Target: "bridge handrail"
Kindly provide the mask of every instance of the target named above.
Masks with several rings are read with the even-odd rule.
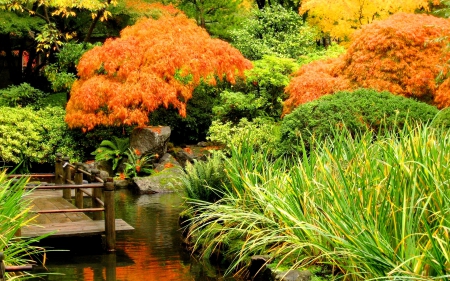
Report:
[[[106,241],[106,247],[108,251],[114,251],[115,247],[115,227],[114,186],[113,179],[109,178],[105,181],[99,177],[100,172],[94,168],[91,172],[84,171],[82,163],[71,164],[68,157],[64,157],[59,152],[56,155],[54,179],[55,185],[43,185],[32,187],[35,189],[63,189],[63,199],[72,200],[71,189],[75,189],[75,206],[79,209],[55,210],[43,210],[36,212],[41,214],[48,213],[62,213],[85,212],[93,212],[93,220],[101,220],[102,216],[101,212],[104,212],[105,231]],[[83,208],[83,192],[92,198],[92,208]],[[10,175],[10,177],[17,177],[26,176],[39,178],[41,174],[19,175]],[[91,183],[83,183],[83,175],[89,175]],[[72,170],[74,170],[74,176],[72,181]],[[90,188],[91,192],[87,191],[86,188]],[[47,178],[49,174],[45,174]],[[103,201],[101,198],[103,194]]]

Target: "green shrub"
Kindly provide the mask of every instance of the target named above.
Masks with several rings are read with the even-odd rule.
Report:
[[[336,58],[343,54],[346,50],[345,47],[339,45],[335,43],[333,43],[325,49],[319,49],[314,52],[309,53],[301,56],[298,60],[298,63],[301,65],[307,64],[314,61],[319,60],[324,60],[330,58]]]
[[[223,122],[232,121],[235,125],[242,117],[251,120],[257,117],[269,117],[275,120],[280,118],[282,111],[282,101],[286,98],[284,90],[291,78],[291,73],[298,69],[299,65],[294,59],[274,57],[275,56],[265,56],[260,60],[253,62],[254,67],[250,70],[246,72],[246,80],[238,83],[232,88],[221,93],[217,103],[213,108],[214,117]]]
[[[281,137],[282,143],[281,148],[284,153],[291,153],[299,150],[303,144],[308,148],[312,139],[323,140],[328,137],[332,137],[332,129],[346,127],[350,133],[354,136],[361,132],[370,131],[377,135],[394,129],[399,131],[404,127],[408,120],[411,122],[430,122],[434,117],[438,111],[435,107],[403,97],[394,95],[388,92],[379,92],[369,89],[360,89],[353,92],[339,92],[335,94],[326,96],[314,101],[301,105],[283,119],[281,126]]]
[[[48,94],[41,91],[37,89],[32,87],[29,83],[23,83],[16,86],[11,86],[5,89],[0,90],[0,106],[19,107],[24,107],[29,105],[38,108],[41,106],[41,100],[48,95]]]
[[[64,109],[57,107],[48,107],[37,111],[29,107],[20,108],[0,107],[0,158],[3,162],[16,164],[25,163],[25,167],[33,163],[53,163],[57,152],[60,152],[74,160],[81,158],[82,152],[76,149],[77,145],[72,136],[64,120],[65,113]]]
[[[265,55],[296,59],[302,55],[312,52],[317,48],[315,40],[318,34],[315,29],[305,24],[302,17],[296,11],[285,8],[279,5],[274,5],[263,8],[263,10],[255,10],[254,14],[248,20],[244,21],[240,28],[231,31],[232,43],[247,58],[253,60],[261,59]]]
[[[47,96],[42,99],[41,100],[42,107],[58,107],[65,108],[66,103],[67,101],[67,97],[66,93],[54,93],[56,94],[51,94]]]
[[[432,126],[438,128],[450,129],[450,107],[443,109],[440,111],[432,122]]]
[[[91,49],[96,45],[89,43],[65,43],[61,49],[59,53],[56,54],[56,62],[48,65],[44,69],[44,74],[51,84],[53,91],[58,92],[70,92],[71,87],[76,79],[76,67],[82,55],[87,51]]]
[[[212,142],[220,143],[226,146],[225,150],[228,151],[234,147],[238,147],[242,143],[246,143],[254,149],[257,150],[263,150],[271,153],[275,151],[279,143],[279,127],[278,123],[262,118],[257,118],[252,121],[248,121],[246,118],[242,118],[239,123],[235,125],[230,122],[223,123],[219,121],[213,121],[208,133],[210,135],[206,138]]]

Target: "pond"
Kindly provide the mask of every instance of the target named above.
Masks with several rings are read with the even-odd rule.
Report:
[[[129,281],[144,280],[154,281],[158,280],[201,281],[206,280],[210,281],[223,280],[231,281],[236,279],[222,277],[221,269],[206,263],[196,261],[182,245],[181,234],[178,219],[181,209],[182,199],[179,194],[168,194],[136,195],[127,190],[117,190],[116,195],[116,218],[121,218],[134,227],[134,231],[126,232],[117,234],[117,251],[113,253],[107,253],[102,250],[100,238],[80,238],[50,239],[39,244],[50,245],[55,249],[66,249],[70,251],[48,252],[46,259],[46,267],[53,275],[46,276],[43,280],[74,281],[106,281],[123,280]]]

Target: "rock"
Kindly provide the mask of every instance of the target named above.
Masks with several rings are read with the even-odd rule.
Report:
[[[154,170],[158,172],[159,172],[165,169],[165,168],[176,167],[181,167],[180,163],[170,154],[168,153],[166,153],[160,160],[155,166]]]
[[[94,164],[92,163],[80,163],[81,165],[81,169],[85,171],[90,173],[93,168],[94,170]]]
[[[100,170],[100,178],[104,181],[106,182],[107,178],[111,176],[110,175],[109,172],[102,170]]]
[[[189,153],[184,150],[180,150],[176,152],[176,157],[179,162],[184,167],[186,166],[186,162],[188,162],[193,163],[195,158],[194,155],[193,155]]]
[[[159,172],[154,174],[147,177],[138,177],[132,178],[137,187],[140,194],[165,193],[175,192],[180,191],[183,189],[180,178],[180,174],[184,173],[182,168],[176,166],[171,168],[167,168]]]
[[[197,145],[201,147],[207,147],[208,145],[208,143],[203,141],[202,141],[197,144]]]
[[[164,155],[167,150],[167,144],[171,133],[171,129],[167,125],[162,127],[152,127],[138,128],[134,129],[131,135],[130,140],[130,147],[138,150],[141,154],[158,155]]]
[[[100,161],[95,163],[97,164],[95,165],[98,170],[105,171],[109,174],[107,175],[113,176],[113,169],[111,161]]]
[[[130,185],[130,182],[127,180],[115,180],[114,183],[114,185],[117,189],[126,188]]]
[[[251,257],[251,261],[248,271],[249,269],[249,275],[252,281],[264,281],[271,280],[271,270],[265,265],[270,264],[271,260],[271,257],[267,255],[257,255]]]
[[[274,279],[277,281],[310,281],[312,276],[311,272],[307,270],[302,271],[296,270],[287,270],[289,271],[280,272],[276,273]]]

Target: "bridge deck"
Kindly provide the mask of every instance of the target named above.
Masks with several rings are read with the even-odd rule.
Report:
[[[22,228],[21,233],[22,237],[34,237],[53,232],[52,237],[85,236],[103,234],[105,230],[105,225],[104,220],[93,220],[85,214],[81,212],[75,213],[62,213],[40,214],[35,217],[30,225]],[[39,190],[35,191],[25,197],[32,200],[32,211],[49,210],[56,210],[75,209],[76,207],[66,200],[62,198],[62,190]],[[121,219],[116,219],[116,232],[134,230],[134,228]]]

